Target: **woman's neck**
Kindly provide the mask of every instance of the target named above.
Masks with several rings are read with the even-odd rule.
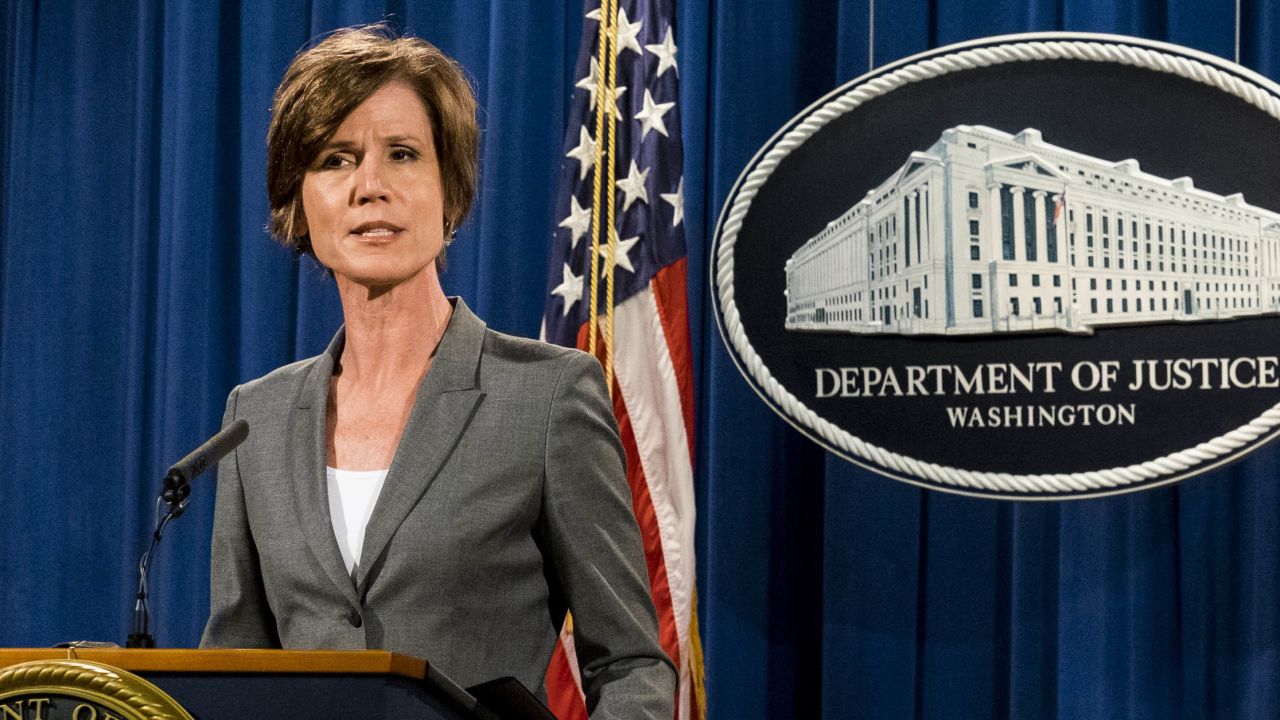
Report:
[[[337,282],[345,320],[345,342],[340,361],[344,382],[373,388],[410,381],[415,383],[421,378],[450,319],[453,308],[443,291],[433,264],[408,280],[391,287],[369,287],[338,276]]]

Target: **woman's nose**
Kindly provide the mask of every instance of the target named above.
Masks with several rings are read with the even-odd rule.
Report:
[[[387,199],[388,195],[384,174],[385,168],[379,159],[370,155],[366,155],[358,166],[353,178],[355,185],[353,189],[353,200],[355,204],[362,204]]]

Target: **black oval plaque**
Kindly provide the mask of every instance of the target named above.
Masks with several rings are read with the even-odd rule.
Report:
[[[1275,436],[1280,414],[1280,96],[1275,84],[1237,65],[1189,49],[1134,38],[1077,34],[1029,34],[974,41],[907,58],[836,89],[781,129],[747,166],[730,195],[717,227],[711,274],[721,334],[750,385],[784,418],[835,453],[891,477],[947,491],[1007,498],[1069,498],[1135,490],[1181,479],[1237,458]]]

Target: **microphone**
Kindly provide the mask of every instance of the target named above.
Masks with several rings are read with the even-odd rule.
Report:
[[[174,517],[181,515],[185,508],[190,491],[189,482],[202,473],[211,465],[216,463],[237,447],[247,438],[249,427],[245,420],[239,419],[228,425],[169,469],[164,477],[162,498],[170,505]]]
[[[152,555],[161,539],[163,530],[171,520],[182,515],[186,508],[190,492],[190,481],[205,471],[210,465],[215,464],[237,447],[247,438],[249,427],[245,420],[238,419],[227,426],[168,470],[163,481],[163,490],[156,504],[157,521],[150,544],[139,563],[139,588],[135,599],[133,631],[127,638],[126,648],[155,648],[155,639],[149,632],[148,577]],[[160,518],[161,502],[168,504],[168,511]]]

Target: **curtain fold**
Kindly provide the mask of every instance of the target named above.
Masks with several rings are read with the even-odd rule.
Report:
[[[789,119],[838,85],[881,65],[940,45],[994,34],[1059,29],[1129,34],[1186,45],[1230,60],[1235,54],[1235,4],[1176,0],[779,0],[750,3],[681,2],[678,21],[691,327],[695,362],[699,589],[711,718],[1236,718],[1280,715],[1280,450],[1268,445],[1235,464],[1189,481],[1139,494],[1059,504],[980,501],[916,489],[826,454],[772,413],[743,380],[722,343],[708,294],[708,250],[724,200],[753,154]],[[315,263],[297,259],[266,235],[265,145],[272,91],[293,54],[319,32],[384,19],[433,41],[465,65],[481,101],[482,156],[478,203],[450,249],[444,283],[499,331],[537,336],[555,208],[555,185],[583,8],[574,0],[535,3],[404,0],[101,4],[12,0],[5,7],[0,83],[0,606],[0,646],[43,646],[69,639],[123,640],[128,631],[137,571],[163,469],[216,430],[230,387],[322,349],[342,319],[332,283]],[[195,645],[206,615],[212,477],[197,480],[190,511],[165,534],[152,575],[156,635],[165,646]],[[1240,52],[1244,65],[1274,79],[1280,75],[1280,0],[1244,0]]]

